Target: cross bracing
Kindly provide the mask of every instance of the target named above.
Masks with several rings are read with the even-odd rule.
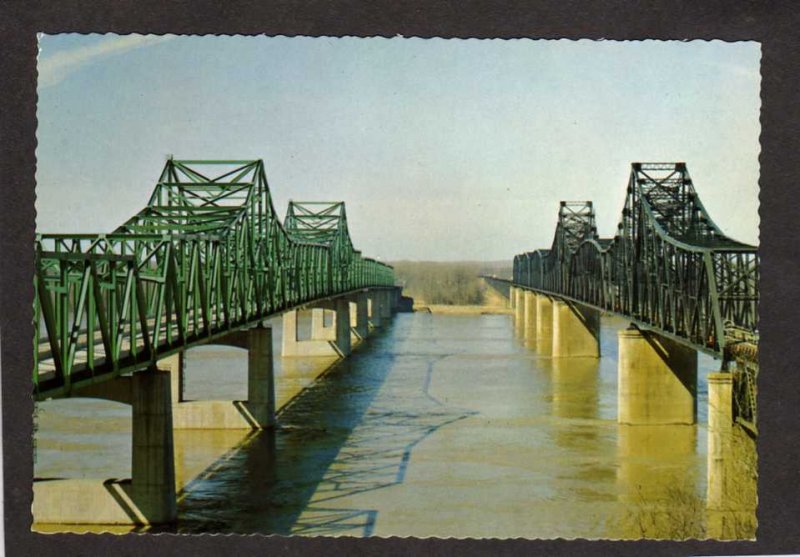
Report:
[[[281,223],[275,212],[262,161],[197,161],[168,159],[146,207],[109,234],[39,234],[36,240],[35,354],[34,389],[38,398],[68,395],[74,386],[106,379],[150,365],[169,354],[255,324],[289,308],[341,293],[371,287],[393,287],[394,269],[354,251],[347,227],[343,202],[327,203],[329,221],[318,220],[310,233],[296,223]]]

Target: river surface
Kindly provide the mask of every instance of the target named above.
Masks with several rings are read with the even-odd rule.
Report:
[[[719,362],[701,355],[698,361],[698,426],[625,426],[617,424],[617,332],[627,321],[603,317],[600,360],[543,358],[515,332],[511,315],[450,315],[415,313],[397,315],[389,327],[375,333],[346,360],[275,358],[280,427],[276,432],[216,431],[175,431],[176,473],[179,491],[179,521],[171,530],[183,533],[220,532],[308,535],[569,538],[677,538],[714,536],[715,516],[705,510],[707,478],[707,374],[718,370]],[[39,404],[35,477],[125,478],[130,476],[130,407],[105,401],[72,399]],[[246,350],[208,345],[187,353],[185,398],[241,400],[246,397]],[[754,537],[755,512],[749,507],[728,537]],[[38,531],[127,531],[123,528],[36,525]],[[755,451],[748,439],[738,443],[753,462]],[[280,353],[280,321],[273,324],[276,353]]]

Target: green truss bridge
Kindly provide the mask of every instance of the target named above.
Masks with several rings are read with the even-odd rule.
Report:
[[[70,396],[74,389],[154,365],[167,356],[251,327],[270,317],[307,303],[370,289],[394,290],[393,268],[364,256],[352,246],[344,203],[291,203],[282,224],[274,209],[262,161],[198,161],[169,159],[146,207],[109,234],[39,234],[36,239],[35,360],[33,383],[37,399]]]
[[[709,397],[732,389],[732,401],[719,406],[752,431],[756,431],[756,387],[758,344],[759,259],[757,248],[726,237],[704,208],[684,163],[633,163],[625,203],[615,236],[602,239],[597,232],[592,202],[561,202],[554,238],[549,249],[540,249],[516,255],[513,264],[513,280],[505,284],[493,277],[484,277],[501,289],[509,289],[519,328],[543,350],[555,357],[599,357],[599,313],[619,315],[631,323],[631,329],[620,333],[620,421],[626,423],[693,423],[696,416],[696,351],[721,359],[721,375],[710,378]],[[653,357],[652,373],[642,371],[649,356]]]

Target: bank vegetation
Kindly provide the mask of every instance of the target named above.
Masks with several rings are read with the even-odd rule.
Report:
[[[480,279],[480,275],[496,275],[497,277],[510,279],[512,274],[512,262],[482,262],[464,261],[458,262],[399,261],[390,263],[394,266],[397,284],[403,286],[405,295],[413,297],[416,305],[425,304],[458,305],[484,305],[491,294],[485,282]]]

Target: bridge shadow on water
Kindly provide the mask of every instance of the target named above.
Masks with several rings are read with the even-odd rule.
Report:
[[[393,327],[373,338],[348,358],[338,362],[282,409],[278,417],[280,426],[276,432],[254,432],[187,485],[181,497],[177,529],[179,533],[221,532],[277,534],[369,536],[374,530],[378,510],[359,507],[358,496],[403,483],[412,450],[418,443],[440,428],[472,413],[445,407],[427,395],[427,386],[436,358],[429,358],[428,370],[410,378],[406,372],[413,366],[398,365],[392,349],[397,333]],[[384,390],[387,378],[395,384]]]

